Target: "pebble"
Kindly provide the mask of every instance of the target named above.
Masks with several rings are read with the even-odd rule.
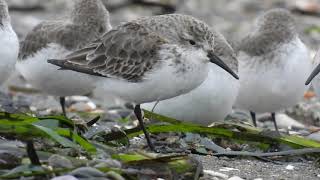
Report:
[[[72,168],[73,166],[72,162],[70,160],[63,156],[57,155],[52,155],[48,160],[48,164],[54,168]]]
[[[300,11],[307,13],[316,13],[314,14],[320,13],[320,6],[318,2],[313,0],[297,0],[295,1],[291,1],[293,2],[289,1],[292,3],[294,2],[294,4],[290,5],[294,8]]]
[[[221,147],[216,144],[211,140],[208,138],[203,138],[200,140],[200,144],[203,145],[208,149],[215,152],[221,152],[225,151],[225,149]]]
[[[90,112],[96,109],[96,105],[92,102],[77,102],[73,104],[72,104],[70,108],[69,106],[69,110],[73,112]]]
[[[2,169],[13,168],[21,164],[21,158],[16,155],[9,152],[0,152],[0,168]]]
[[[305,125],[304,125],[296,120],[283,113],[278,113],[277,115],[276,113],[277,124],[278,122],[278,127],[287,129],[288,128],[292,129],[290,128],[294,127],[297,128],[301,128],[301,129],[305,128]]]
[[[79,180],[73,176],[69,175],[64,175],[66,176],[60,176],[50,179],[53,180]]]
[[[238,169],[228,167],[224,167],[218,170],[222,172],[236,171],[241,171]]]
[[[79,168],[74,170],[69,174],[72,175],[78,178],[92,178],[105,177],[105,174],[98,170],[94,168],[88,167],[81,167]]]
[[[108,175],[106,176],[115,180],[125,180],[125,178],[124,178],[119,174],[113,171],[108,172],[106,175]]]
[[[185,142],[189,143],[193,143],[198,142],[202,139],[200,135],[199,134],[187,133],[186,132],[185,139],[184,137]]]
[[[286,168],[288,170],[294,170],[295,167],[291,165],[287,165]]]
[[[313,133],[306,137],[309,139],[314,140],[320,142],[320,132],[317,132]]]
[[[221,179],[226,180],[230,177],[228,175],[218,172],[217,172],[210,170],[204,170],[204,173],[210,175],[211,177],[215,177]]]
[[[121,168],[122,165],[121,164],[119,161],[111,159],[107,159],[105,160],[95,160],[91,162],[90,163],[90,164],[94,164],[94,166],[92,167],[98,168],[102,168],[106,167],[111,168]]]
[[[229,180],[245,180],[237,176],[234,176],[228,179]]]

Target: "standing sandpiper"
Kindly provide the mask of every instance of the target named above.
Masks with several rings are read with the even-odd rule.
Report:
[[[0,67],[0,84],[1,84],[7,80],[13,71],[15,67],[16,61],[18,56],[19,48],[19,41],[17,36],[13,29],[12,30],[11,22],[8,9],[8,6],[5,0],[0,0],[0,53],[1,60]]]
[[[99,42],[95,42],[88,48],[83,49],[69,55],[64,60],[48,60],[48,62],[59,66],[63,68],[94,75],[97,86],[103,87],[106,94],[114,95],[128,102],[133,102],[135,105],[134,112],[145,135],[150,148],[154,149],[149,136],[144,126],[141,111],[140,104],[159,100],[163,100],[187,93],[198,86],[206,79],[209,69],[208,62],[214,63],[228,72],[238,80],[238,76],[215,54],[215,37],[206,24],[190,16],[174,14],[142,18],[122,24],[102,36]]]
[[[109,14],[100,0],[74,0],[74,7],[69,17],[63,19],[43,22],[36,26],[32,31],[28,33],[25,39],[21,44],[18,61],[16,67],[26,80],[34,87],[48,94],[60,97],[60,101],[64,115],[65,115],[65,108],[64,104],[65,100],[64,96],[81,95],[89,93],[94,89],[94,80],[89,76],[81,73],[70,71],[57,71],[57,67],[46,62],[48,59],[65,57],[68,54],[75,50],[82,48],[87,44],[94,40],[98,39],[102,34],[111,29],[109,18]]]
[[[287,108],[296,104],[302,99],[303,95],[307,88],[303,83],[312,69],[312,63],[310,57],[309,51],[300,39],[295,28],[295,22],[290,12],[284,9],[274,9],[268,11],[256,19],[255,25],[251,33],[242,40],[238,50],[239,70],[239,75],[241,76],[240,85],[240,89],[236,104],[241,109],[249,110],[255,127],[256,125],[255,113],[260,113],[271,112],[272,119],[275,127],[278,133],[278,129],[275,118],[275,112]]]
[[[213,64],[209,64],[209,71],[208,76],[204,82],[200,86],[186,94],[162,101],[143,104],[142,107],[160,114],[180,120],[200,124],[206,126],[214,122],[224,120],[225,116],[231,112],[239,90],[239,81],[236,80],[229,74]],[[232,48],[225,39],[222,34],[214,30],[211,30],[215,37],[214,47],[215,54],[221,58],[234,72],[238,72],[238,62],[235,56],[235,54]]]

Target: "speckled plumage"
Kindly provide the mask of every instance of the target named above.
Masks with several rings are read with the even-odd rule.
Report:
[[[83,95],[91,92],[95,87],[94,83],[90,77],[83,74],[70,71],[57,71],[57,67],[46,62],[48,59],[57,58],[62,58],[69,54],[73,51],[84,47],[89,43],[99,38],[105,31],[109,31],[111,28],[108,12],[100,0],[73,0],[74,5],[69,15],[65,18],[49,21],[45,21],[36,26],[33,30],[28,33],[24,41],[21,42],[21,46],[19,54],[19,59],[16,65],[17,69],[21,74],[33,87],[38,89],[45,93],[56,96],[65,97],[63,96]]]
[[[128,102],[133,102],[137,104],[170,98],[188,92],[201,84],[207,76],[208,70],[207,64],[210,60],[209,55],[213,56],[215,42],[213,34],[205,23],[187,15],[171,14],[151,17],[146,17],[122,24],[107,33],[98,40],[87,47],[73,53],[62,60],[49,60],[48,62],[59,66],[63,68],[84,73],[103,77],[97,77],[97,86],[105,88],[106,94],[114,95]]]
[[[141,18],[137,20],[125,23],[115,28],[107,33],[96,42],[84,49],[74,53],[66,57],[64,63],[59,65],[66,68],[100,76],[121,78],[129,81],[136,82],[143,80],[145,73],[150,72],[156,65],[161,63],[159,60],[159,51],[165,44],[180,44],[187,47],[189,38],[200,43],[207,41],[207,48],[212,48],[214,44],[214,37],[206,24],[189,16],[174,14],[172,15],[167,15]],[[175,48],[171,48],[172,54],[169,56],[176,56],[174,61],[171,65],[179,64],[180,69],[176,71],[184,71],[183,63],[183,59],[177,57],[180,55]],[[167,58],[172,58],[168,56]]]
[[[253,29],[249,35],[242,39],[239,46],[238,51],[242,51],[252,56],[259,56],[270,53],[278,48],[282,43],[287,43],[297,36],[297,33],[295,27],[295,22],[291,14],[287,10],[281,9],[272,9],[257,18],[255,23]]]
[[[238,77],[221,59],[214,54],[214,37],[206,24],[190,16],[174,14],[141,18],[137,20],[125,23],[108,32],[99,40],[89,46],[70,55],[62,60],[52,59],[47,61],[63,68],[92,75],[96,75],[95,80],[98,87],[103,89],[106,94],[117,97],[127,102],[132,102],[136,104],[134,110],[143,131],[145,135],[150,148],[154,149],[148,133],[144,127],[141,112],[140,104],[157,100],[162,100],[174,97],[186,93],[199,86],[206,78],[209,70],[208,63],[211,62],[221,67],[238,79]]]
[[[78,49],[83,47],[91,41],[98,38],[106,31],[111,30],[109,19],[109,14],[100,0],[75,0],[74,7],[70,14],[68,18],[57,20],[49,21],[45,21],[37,25],[32,31],[27,34],[26,38],[22,41],[20,50],[19,55],[19,60],[24,60],[33,55],[42,49],[47,47],[51,43],[57,44],[70,51]]]
[[[5,0],[0,0],[0,25],[3,26],[5,22],[10,22],[10,14],[9,16],[8,6]]]

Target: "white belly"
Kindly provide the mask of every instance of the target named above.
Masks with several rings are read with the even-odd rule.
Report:
[[[275,64],[259,63],[255,63],[255,65],[247,64],[244,63],[244,58],[251,58],[242,52],[238,58],[239,62],[240,89],[236,104],[239,108],[260,113],[269,112],[275,112],[292,106],[298,103],[303,97],[304,93],[308,87],[304,85],[305,82],[312,69],[312,64],[309,52],[303,43],[297,38],[294,45],[280,47],[278,51],[285,52],[281,55],[276,57]],[[255,59],[255,61],[259,61],[259,59]]]
[[[38,52],[33,56],[25,60],[17,62],[16,67],[17,69],[22,75],[31,85],[40,90],[51,95],[58,96],[62,96],[83,95],[90,92],[94,89],[95,85],[95,80],[92,76],[72,71],[66,70],[57,70],[60,68],[47,62],[48,59],[58,59],[63,57],[71,53],[58,45],[51,43],[49,47]]]
[[[6,28],[0,31],[0,80],[0,84],[7,80],[13,71],[14,70],[16,61],[18,56],[19,46],[19,42],[17,37],[15,33],[12,29],[11,27],[6,27]]]
[[[155,67],[152,71],[145,75],[145,77],[143,81],[135,83],[117,79],[109,78],[101,78],[97,85],[104,90],[105,94],[114,96],[119,98],[127,102],[132,102],[138,104],[171,98],[179,95],[187,93],[193,89],[197,87],[206,79],[208,72],[207,62],[198,58],[207,58],[203,52],[193,52],[193,54],[181,54],[182,58],[190,58],[190,60],[186,60],[187,63],[182,66],[186,68],[186,72],[178,72],[175,66],[170,64],[174,61],[171,59],[167,59],[161,60],[161,65]]]
[[[234,79],[231,75],[225,72],[225,71],[214,65],[210,65],[210,70],[208,74],[208,78],[197,88],[186,94],[162,101],[160,101],[154,110],[154,112],[174,118],[180,120],[204,125],[208,125],[213,122],[223,120],[227,114],[228,114],[232,111],[232,107],[235,101],[239,88],[239,81]],[[142,107],[150,110],[154,107],[155,102],[151,103],[143,104]]]

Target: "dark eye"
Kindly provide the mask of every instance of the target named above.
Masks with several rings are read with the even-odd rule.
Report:
[[[191,45],[195,45],[197,43],[195,41],[191,40],[189,40],[189,42]]]

